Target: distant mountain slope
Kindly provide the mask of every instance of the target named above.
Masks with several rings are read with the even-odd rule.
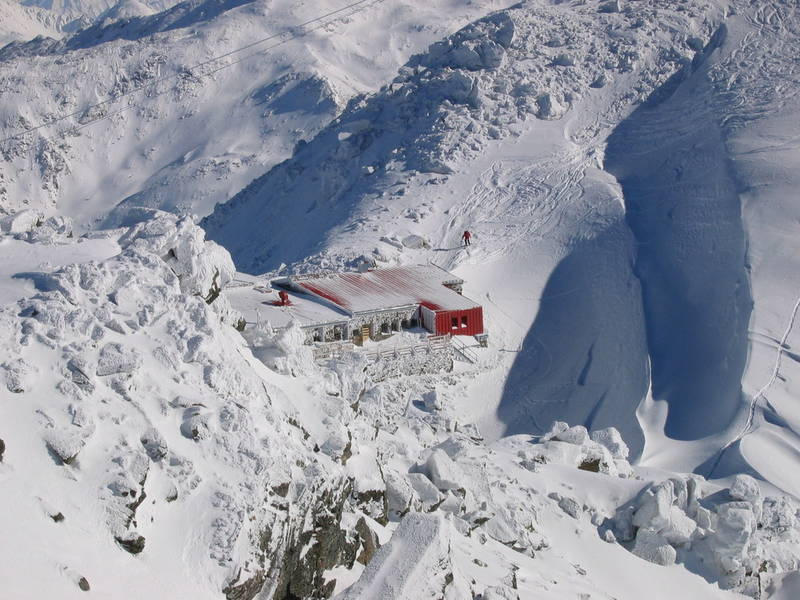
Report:
[[[188,4],[162,14],[101,26],[63,42],[38,42],[44,55],[11,57],[0,63],[0,83],[4,91],[0,112],[0,139],[68,114],[67,119],[0,144],[0,208],[7,211],[25,206],[72,215],[85,227],[104,219],[117,204],[133,195],[132,203],[203,215],[290,153],[298,140],[311,138],[353,94],[379,89],[413,53],[506,1],[437,0],[431,3],[336,0],[311,3],[260,0],[243,5],[237,0],[226,3]],[[92,32],[105,36],[97,45]],[[45,46],[61,49],[48,55]],[[71,44],[90,47],[69,50]]]
[[[56,37],[60,35],[59,27],[61,20],[56,16],[36,7],[30,7],[20,4],[14,0],[0,0],[0,48],[11,42],[18,40],[29,40],[39,36]]]

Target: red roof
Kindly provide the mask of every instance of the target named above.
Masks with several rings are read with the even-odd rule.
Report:
[[[412,305],[422,305],[434,311],[445,310],[461,310],[478,307],[479,305],[444,285],[445,282],[462,283],[462,281],[446,271],[431,265],[417,265],[373,270],[362,273],[336,273],[310,277],[294,277],[290,278],[292,284],[296,287],[326,299],[352,314],[366,312],[371,312]]]

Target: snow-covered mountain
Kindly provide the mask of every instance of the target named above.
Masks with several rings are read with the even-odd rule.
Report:
[[[0,521],[9,543],[0,547],[0,577],[10,597],[150,597],[402,599],[593,598],[796,598],[800,592],[800,496],[795,324],[798,309],[794,185],[800,154],[797,116],[799,7],[792,1],[701,0],[503,3],[451,0],[300,3],[215,1],[113,8],[88,28],[59,40],[20,42],[1,50],[0,239]],[[378,377],[369,352],[315,356],[297,325],[275,332],[268,323],[248,324],[236,308],[237,288],[268,283],[258,276],[431,262],[465,279],[465,294],[484,305],[489,347],[450,351],[445,371]],[[383,342],[393,375],[403,370],[398,334]],[[469,249],[459,243],[464,229],[474,233]]]

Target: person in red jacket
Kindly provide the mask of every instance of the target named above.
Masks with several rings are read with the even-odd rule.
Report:
[[[463,240],[465,246],[467,246],[471,245],[470,241],[471,237],[471,233],[467,230],[465,230],[462,236],[462,240]]]

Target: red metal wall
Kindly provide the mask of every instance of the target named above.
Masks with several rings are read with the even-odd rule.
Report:
[[[448,334],[457,335],[474,335],[484,333],[482,306],[469,309],[441,311],[436,312],[436,335]],[[458,326],[453,328],[452,321],[455,317]],[[466,319],[466,326],[463,325],[463,319]]]

